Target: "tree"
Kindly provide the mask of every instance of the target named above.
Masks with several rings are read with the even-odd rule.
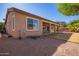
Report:
[[[4,23],[2,22],[0,22],[0,30],[2,30],[4,26]]]
[[[79,30],[79,20],[74,20],[68,23],[68,27],[70,30],[71,31],[75,31]]]
[[[58,11],[64,15],[69,16],[79,15],[79,3],[62,3],[60,4],[61,3],[57,4],[57,7]],[[74,20],[70,22],[69,22],[67,26],[70,30],[71,31],[77,31],[78,30],[79,32],[79,20]]]
[[[64,15],[69,16],[75,15],[79,15],[79,3],[60,3],[56,5],[58,6],[57,7],[58,11]]]

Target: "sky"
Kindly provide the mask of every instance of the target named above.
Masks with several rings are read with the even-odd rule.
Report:
[[[67,16],[63,15],[58,11],[55,3],[0,3],[0,21],[4,22],[3,21],[5,20],[3,20],[5,17],[7,12],[7,8],[15,7],[19,9],[23,10],[30,13],[40,16],[53,21],[62,21],[67,22],[77,19],[79,19],[79,15],[75,16]]]

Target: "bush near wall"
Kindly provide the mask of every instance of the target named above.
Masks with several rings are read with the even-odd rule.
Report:
[[[72,20],[74,21],[70,21],[68,25],[67,25],[70,31],[73,32],[79,32],[79,20]]]
[[[0,22],[0,31],[3,30],[4,26],[4,22]]]

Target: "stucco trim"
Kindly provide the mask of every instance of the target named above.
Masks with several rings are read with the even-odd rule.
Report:
[[[12,17],[12,31],[15,31],[15,23],[16,25],[15,20],[15,14],[13,14]],[[13,26],[13,22],[14,20],[14,24]],[[14,28],[13,29],[13,27],[14,27]]]

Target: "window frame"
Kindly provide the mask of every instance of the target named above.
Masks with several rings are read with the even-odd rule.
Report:
[[[15,31],[15,14],[13,14],[12,17],[12,31]]]
[[[26,24],[26,31],[38,31],[39,30],[39,19],[31,17],[26,17],[26,22],[25,20]],[[28,18],[35,20],[37,20],[38,21],[38,25],[37,29],[34,29],[34,26],[33,29],[28,29],[28,22],[27,24],[28,20],[27,22]]]

